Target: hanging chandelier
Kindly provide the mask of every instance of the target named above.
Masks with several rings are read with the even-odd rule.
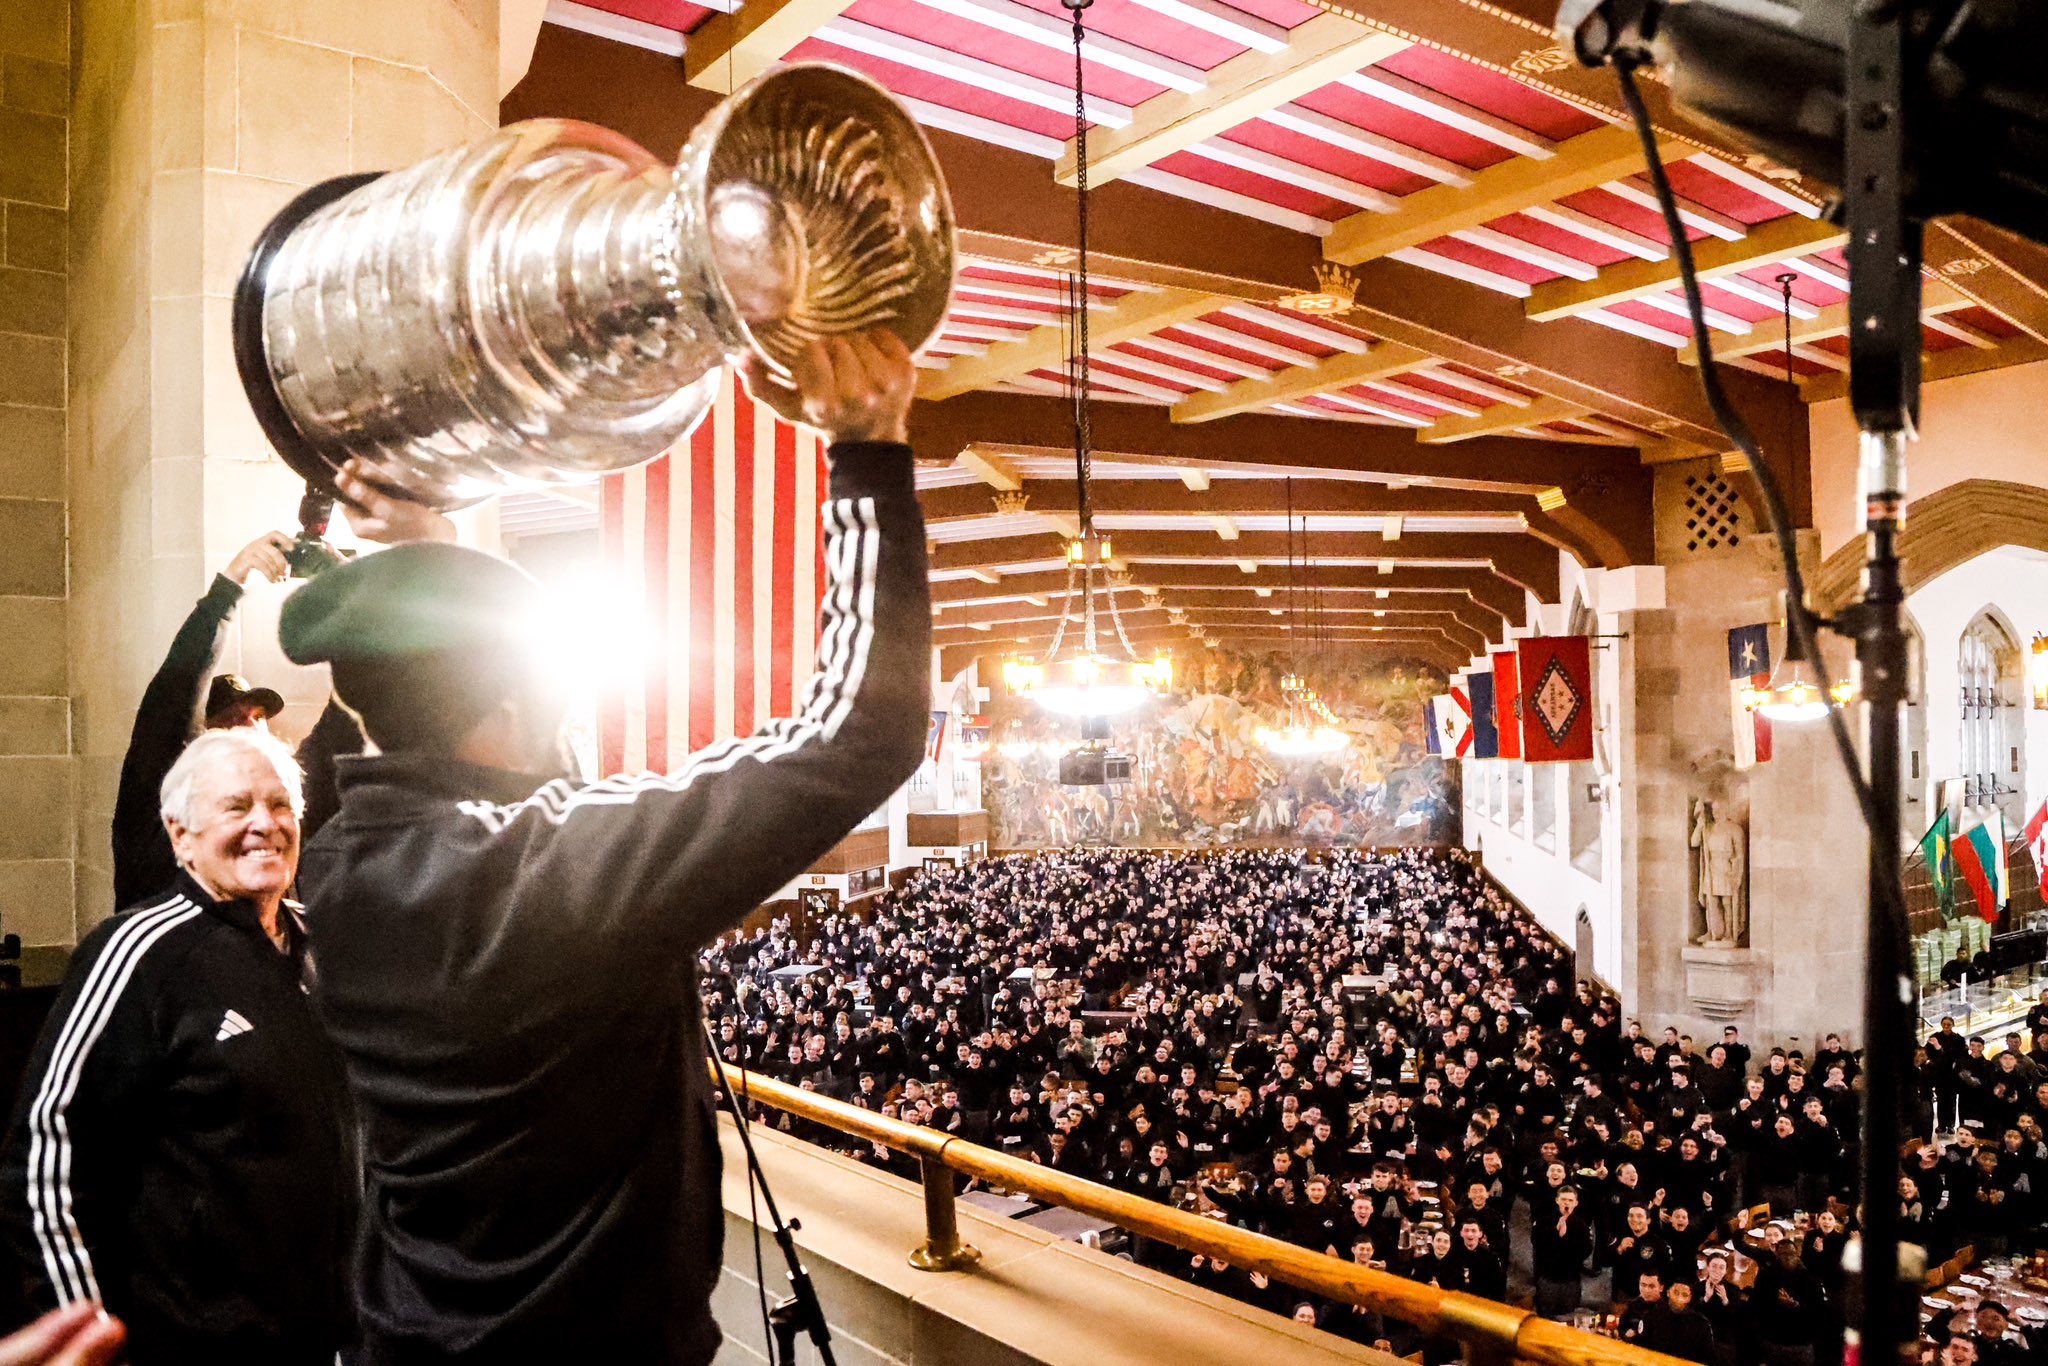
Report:
[[[1776,723],[1798,724],[1826,718],[1832,706],[1847,707],[1856,697],[1855,683],[1845,678],[1823,690],[1803,660],[1787,657],[1781,659],[1764,687],[1746,687],[1740,695],[1746,708]],[[1797,403],[1797,378],[1794,366],[1792,327],[1792,286],[1798,275],[1788,272],[1775,277],[1782,293],[1783,351],[1786,381]]]
[[[1062,327],[1066,335],[1066,370],[1071,400],[1079,533],[1066,546],[1067,579],[1058,627],[1042,659],[1016,655],[1003,661],[1003,678],[1007,690],[1060,714],[1094,717],[1120,714],[1171,688],[1173,677],[1172,659],[1165,651],[1143,661],[1131,643],[1117,604],[1112,542],[1094,528],[1090,500],[1092,446],[1089,415],[1092,386],[1089,359],[1089,225],[1088,136],[1082,56],[1085,34],[1082,16],[1093,0],[1061,0],[1071,13],[1075,60],[1076,258],[1075,272],[1064,280]],[[1069,642],[1070,624],[1079,629]]]
[[[1277,727],[1259,727],[1254,736],[1262,746],[1282,757],[1303,757],[1339,752],[1348,745],[1348,737],[1338,726],[1335,714],[1314,689],[1309,687],[1299,668],[1296,647],[1302,633],[1302,624],[1297,618],[1297,595],[1295,561],[1295,520],[1292,507],[1292,479],[1286,481],[1288,554],[1289,672],[1282,678],[1283,710],[1282,724]],[[1301,527],[1302,561],[1306,567],[1306,514]]]

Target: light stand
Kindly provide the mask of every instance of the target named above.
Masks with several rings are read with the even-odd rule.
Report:
[[[1866,708],[1864,758],[1860,763],[1839,710],[1827,714],[1869,834],[1863,1133],[1858,1168],[1863,1220],[1844,1264],[1852,1273],[1846,1345],[1851,1366],[1895,1366],[1913,1341],[1924,1253],[1901,1244],[1896,1181],[1903,1135],[1902,1081],[1911,1057],[1910,943],[1901,877],[1900,729],[1906,698],[1907,645],[1901,622],[1904,594],[1897,549],[1905,508],[1905,452],[1918,418],[1922,234],[1909,155],[1908,12],[1889,0],[1826,6],[1824,19],[1840,23],[1839,180],[1846,189],[1834,209],[1849,223],[1851,398],[1860,431],[1860,483],[1865,505],[1866,558],[1862,598],[1830,621],[1817,617],[1804,600],[1803,576],[1775,476],[1719,385],[1690,249],[1633,73],[1659,48],[1659,21],[1688,10],[1643,0],[1566,0],[1559,26],[1583,62],[1615,65],[1644,146],[1685,287],[1703,386],[1719,423],[1749,459],[1768,508],[1788,579],[1788,652],[1804,657],[1818,680],[1827,676],[1815,631],[1823,626],[1854,641]],[[1831,63],[1815,29],[1785,49],[1811,70],[1825,72]],[[1692,11],[1697,28],[1663,36],[1666,50],[1697,46],[1716,14],[1705,4]],[[1702,61],[1688,71],[1703,89],[1724,72]],[[1753,106],[1731,97],[1722,111]],[[1709,44],[1724,58],[1728,43]]]
[[[1852,1273],[1848,1347],[1863,1363],[1894,1363],[1915,1342],[1924,1251],[1900,1242],[1901,1209],[1896,1191],[1904,1124],[1902,1083],[1912,1064],[1910,935],[1901,875],[1901,731],[1907,696],[1908,647],[1901,620],[1904,592],[1896,546],[1905,519],[1906,449],[1917,428],[1920,384],[1922,223],[1909,216],[1904,19],[1899,7],[1860,4],[1848,15],[1843,211],[1849,226],[1851,401],[1859,426],[1859,482],[1864,502],[1866,553],[1862,597],[1830,626],[1855,642],[1865,714],[1869,842],[1863,1129],[1859,1166],[1861,1226]]]

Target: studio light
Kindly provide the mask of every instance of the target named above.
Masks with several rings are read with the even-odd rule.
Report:
[[[1843,186],[1850,106],[1844,94],[1852,3],[1839,0],[1565,0],[1557,25],[1586,63],[1596,66],[1617,50],[1643,52],[1663,75],[1679,105],[1776,161],[1835,187]],[[2048,7],[2030,0],[1919,0],[1895,6],[1904,16],[1907,161],[1913,172],[1908,209],[1919,218],[1966,212],[2038,240],[2048,236],[2048,85],[2041,77],[2041,55],[2048,50]]]

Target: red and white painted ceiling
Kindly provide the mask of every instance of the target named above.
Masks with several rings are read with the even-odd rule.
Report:
[[[1096,0],[1086,13],[1090,186],[1123,182],[1204,209],[1209,232],[1299,235],[1311,260],[1366,281],[1349,309],[1341,276],[1176,272],[1172,240],[1097,264],[1088,301],[1093,377],[1104,404],[1135,411],[1097,425],[1102,526],[1167,635],[1186,624],[1245,639],[1279,636],[1285,480],[1307,515],[1320,579],[1356,581],[1324,598],[1343,636],[1398,641],[1433,632],[1460,658],[1514,622],[1471,597],[1479,577],[1537,595],[1488,546],[1530,540],[1605,565],[1646,557],[1647,481],[1628,477],[1630,465],[1716,454],[1710,427],[1656,395],[1686,392],[1691,350],[1670,242],[1605,74],[1577,71],[1551,43],[1546,0],[1355,0],[1355,6],[1284,0]],[[904,100],[922,124],[1042,164],[1041,180],[1013,191],[1070,205],[1075,175],[1071,35],[1060,0],[589,0],[550,0],[551,24],[680,57],[691,84],[723,90],[778,60],[829,60],[866,72]],[[1753,391],[1788,407],[1787,364],[1807,401],[1843,392],[1847,327],[1842,232],[1822,217],[1820,188],[1716,141],[1656,99],[1663,149],[1700,264],[1716,356],[1757,375]],[[1072,521],[1071,465],[1053,436],[960,428],[960,456],[925,473],[946,644],[1035,640],[1055,624],[1058,530]],[[921,360],[921,409],[973,406],[991,422],[1063,394],[1065,239],[1039,233],[970,233],[949,324]],[[2048,357],[2040,259],[1968,224],[1931,233],[1923,345],[1935,378]],[[1644,502],[1618,530],[1607,502]],[[1370,455],[1344,460],[1333,429]],[[1784,284],[1789,283],[1792,347],[1784,350]]]

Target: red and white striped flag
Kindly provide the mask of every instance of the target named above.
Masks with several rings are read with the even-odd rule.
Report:
[[[598,760],[603,775],[672,769],[689,753],[795,711],[797,687],[813,670],[824,563],[818,512],[827,487],[823,442],[815,432],[788,424],[750,397],[727,369],[713,408],[692,436],[658,460],[600,482],[600,553],[606,581],[628,596],[620,618],[645,624],[648,639],[598,701]]]

